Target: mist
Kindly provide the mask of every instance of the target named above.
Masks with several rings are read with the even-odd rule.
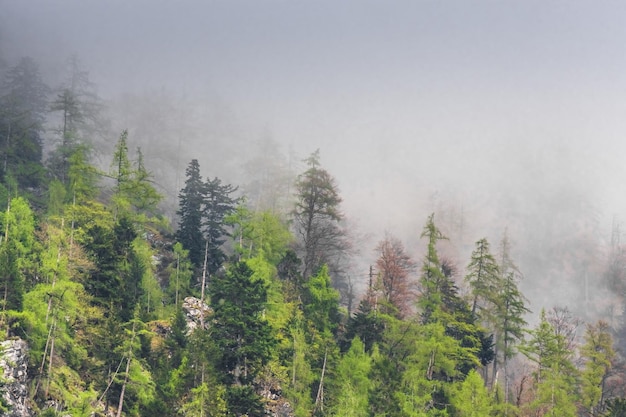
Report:
[[[512,243],[513,256],[525,277],[522,286],[533,311],[564,304],[586,318],[606,315],[604,303],[610,298],[601,284],[613,233],[626,219],[624,140],[626,136],[626,4],[585,2],[396,1],[294,2],[276,1],[122,1],[0,0],[0,56],[8,67],[23,55],[36,59],[49,86],[59,85],[69,55],[77,55],[106,103],[111,124],[110,135],[98,141],[101,164],[108,164],[107,151],[122,129],[129,129],[130,146],[142,146],[146,161],[172,206],[175,202],[188,160],[198,158],[204,175],[240,184],[246,181],[243,165],[257,154],[262,141],[274,141],[296,174],[304,168],[301,160],[319,147],[323,165],[337,180],[343,199],[343,212],[361,236],[354,276],[364,280],[377,242],[387,232],[401,239],[417,262],[423,257],[422,227],[431,212],[450,240],[441,249],[464,269],[475,241],[486,236],[495,248],[506,230]]]

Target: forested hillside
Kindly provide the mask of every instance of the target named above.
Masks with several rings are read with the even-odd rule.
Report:
[[[612,298],[613,312],[596,307],[599,321],[585,322],[573,313],[578,306],[556,305],[536,311],[520,289],[524,274],[512,254],[511,239],[505,228],[495,243],[477,234],[469,259],[457,259],[439,250],[449,239],[434,213],[422,220],[423,229],[411,231],[426,249],[417,253],[392,234],[383,234],[372,248],[351,232],[337,181],[323,165],[323,148],[303,158],[304,169],[293,174],[278,153],[248,160],[245,184],[232,184],[194,158],[187,161],[176,196],[163,194],[161,181],[148,167],[131,131],[114,132],[115,143],[105,142],[115,121],[105,121],[104,104],[77,59],[71,59],[66,82],[53,88],[45,84],[36,61],[27,57],[3,67],[0,91],[0,334],[3,340],[23,339],[28,345],[28,404],[37,416],[458,416],[622,416],[626,409],[626,366],[621,348],[626,344],[626,335],[621,313],[626,287],[623,252],[618,241],[613,242],[606,265],[587,270]],[[355,253],[372,254],[363,282],[355,282],[351,264]],[[197,322],[189,321],[189,304],[194,302]],[[0,406],[8,414],[11,405],[4,401]],[[212,159],[220,159],[219,149],[214,147]]]

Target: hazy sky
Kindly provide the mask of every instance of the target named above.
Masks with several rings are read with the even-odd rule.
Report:
[[[536,215],[548,222],[561,214],[551,205],[563,195],[578,205],[577,199],[592,199],[602,231],[608,236],[612,215],[626,220],[626,1],[434,1],[367,1],[227,0],[221,1],[97,0],[0,0],[0,51],[7,59],[30,54],[54,75],[61,76],[65,58],[74,52],[81,58],[103,97],[112,98],[121,93],[163,89],[200,100],[204,97],[219,97],[230,109],[241,133],[253,139],[268,134],[280,143],[294,147],[302,157],[321,147],[323,165],[336,177],[345,200],[344,211],[378,239],[386,229],[404,239],[417,238],[426,217],[439,196],[464,209],[476,232],[495,233],[489,226],[517,220],[514,231],[526,228]],[[472,242],[483,236],[467,236]]]

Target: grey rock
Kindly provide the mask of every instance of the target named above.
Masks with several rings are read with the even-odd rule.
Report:
[[[26,342],[20,339],[13,339],[4,341],[0,343],[0,367],[3,371],[3,383],[1,389],[2,396],[10,408],[9,412],[4,414],[5,417],[33,417],[33,412],[28,403],[29,397],[27,384],[28,352],[28,346]]]

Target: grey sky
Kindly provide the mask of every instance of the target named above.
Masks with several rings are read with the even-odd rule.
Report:
[[[102,96],[110,99],[123,92],[165,89],[198,99],[217,96],[228,105],[242,135],[255,139],[267,132],[279,142],[294,147],[302,157],[320,147],[323,164],[336,176],[345,200],[345,211],[378,240],[386,229],[405,240],[416,240],[437,196],[467,211],[470,239],[474,241],[486,234],[494,241],[505,224],[513,228],[513,240],[528,246],[524,232],[537,217],[558,218],[550,199],[561,194],[593,200],[602,233],[608,236],[612,215],[626,220],[626,154],[626,3],[622,1],[295,1],[175,1],[153,0],[64,1],[54,0],[0,0],[0,50],[8,59],[27,54],[38,58],[54,77],[61,74],[65,57],[75,52],[86,65]]]

